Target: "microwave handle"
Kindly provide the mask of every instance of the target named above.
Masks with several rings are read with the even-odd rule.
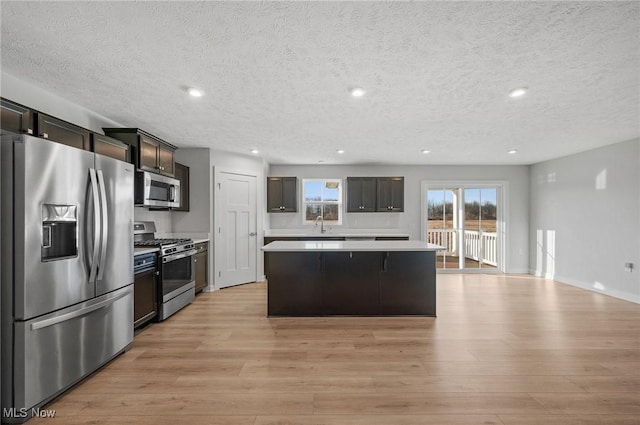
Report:
[[[175,185],[170,185],[170,190],[169,201],[171,202],[175,202]]]

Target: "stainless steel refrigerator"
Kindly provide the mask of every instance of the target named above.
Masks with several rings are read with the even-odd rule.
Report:
[[[134,172],[133,165],[90,152],[26,135],[2,136],[2,164],[1,289],[1,361],[3,422],[25,421],[24,413],[42,405],[126,349],[133,340],[133,202]]]

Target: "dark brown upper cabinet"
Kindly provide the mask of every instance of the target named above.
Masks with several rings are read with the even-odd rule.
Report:
[[[376,199],[376,211],[381,212],[404,212],[404,177],[376,177],[376,190],[377,194]]]
[[[190,207],[189,202],[190,198],[189,189],[189,182],[190,168],[182,164],[175,162],[175,178],[180,181],[180,207],[171,209],[174,211],[190,211]]]
[[[376,177],[347,177],[347,212],[376,212]]]
[[[41,113],[37,113],[37,132],[39,137],[85,150],[91,150],[91,132],[88,130],[51,116]]]
[[[297,212],[297,177],[267,177],[267,209],[269,213],[286,212]]]
[[[6,132],[29,134],[34,134],[35,130],[34,115],[30,109],[18,104],[9,101],[5,99],[0,99],[0,122],[3,135]]]
[[[106,135],[117,139],[132,146],[134,151],[132,161],[139,169],[173,177],[175,176],[175,158],[174,154],[176,147],[138,128],[102,128]]]
[[[130,146],[113,138],[95,133],[92,133],[92,148],[93,152],[126,162],[130,162],[129,150]]]

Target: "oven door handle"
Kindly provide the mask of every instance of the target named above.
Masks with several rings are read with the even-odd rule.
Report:
[[[176,260],[195,255],[197,251],[198,250],[194,249],[192,250],[184,251],[179,253],[173,254],[166,256],[162,257],[162,260],[163,264],[172,261]]]

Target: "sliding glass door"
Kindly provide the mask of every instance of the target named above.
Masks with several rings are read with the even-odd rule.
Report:
[[[425,186],[426,194],[425,222],[426,226],[425,241],[442,246],[446,249],[437,253],[437,268],[447,270],[498,269],[500,256],[500,223],[499,219],[501,186],[453,185],[446,187],[435,187]]]

